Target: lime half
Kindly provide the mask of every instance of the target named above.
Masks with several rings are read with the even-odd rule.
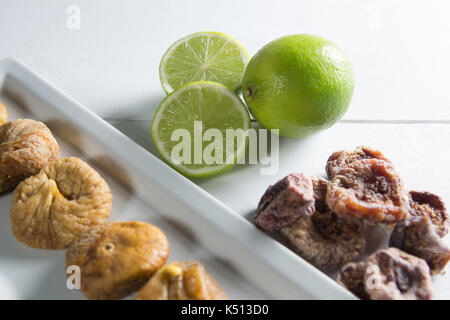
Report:
[[[215,81],[223,84],[232,90],[237,90],[240,86],[244,69],[249,59],[248,55],[245,49],[238,41],[227,35],[216,32],[200,32],[192,34],[181,39],[174,43],[165,53],[161,61],[159,70],[161,83],[164,90],[169,93],[187,83],[197,81]]]
[[[245,105],[235,93],[222,84],[208,81],[202,81],[186,84],[166,97],[159,106],[152,121],[151,129],[152,137],[161,156],[166,162],[182,174],[191,178],[202,178],[218,174],[233,166],[236,162],[245,152],[247,141],[247,134],[251,124],[250,115]]]

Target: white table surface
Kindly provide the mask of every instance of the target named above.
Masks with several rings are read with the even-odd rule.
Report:
[[[151,152],[155,151],[149,132],[150,119],[164,94],[159,82],[158,69],[160,58],[170,44],[182,36],[201,30],[214,30],[228,33],[242,42],[251,55],[266,43],[282,35],[296,33],[312,33],[321,35],[335,42],[347,51],[353,61],[356,79],[356,86],[352,104],[341,122],[329,130],[313,137],[301,140],[280,139],[281,168],[275,176],[260,176],[258,166],[240,166],[220,177],[196,182],[202,187],[241,214],[248,216],[254,209],[264,189],[279,178],[292,171],[301,171],[311,175],[323,175],[325,161],[332,151],[342,148],[353,148],[360,144],[370,145],[380,149],[393,160],[409,187],[437,192],[450,204],[450,165],[450,82],[448,76],[450,72],[450,21],[448,17],[450,6],[449,1],[391,1],[387,0],[353,1],[302,1],[230,0],[221,2],[208,0],[175,1],[59,0],[0,0],[0,59],[10,56],[17,57],[36,70],[64,91],[94,111]],[[78,5],[81,11],[81,30],[71,30],[66,27],[68,15],[65,11],[69,5]],[[438,297],[450,299],[450,280],[448,276],[437,284],[442,288]]]

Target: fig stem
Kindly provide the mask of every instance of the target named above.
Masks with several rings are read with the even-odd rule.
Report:
[[[174,278],[178,277],[182,275],[182,268],[174,264],[170,264],[165,267],[165,273],[168,277],[173,278]]]

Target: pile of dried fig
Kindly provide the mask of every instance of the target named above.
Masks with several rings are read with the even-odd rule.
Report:
[[[302,257],[317,267],[325,271],[334,271],[340,269],[336,279],[338,283],[342,285],[362,299],[432,299],[431,276],[442,273],[450,259],[450,248],[440,239],[447,234],[449,221],[445,205],[441,198],[428,192],[408,191],[390,160],[379,151],[368,147],[361,146],[353,151],[344,150],[335,152],[329,157],[325,169],[329,180],[319,177],[308,177],[300,173],[293,173],[282,179],[268,189],[263,196],[254,215],[254,223],[264,231],[280,233],[291,248]],[[366,225],[378,225],[391,234],[388,248],[376,251],[365,261],[359,261],[366,246],[364,230]],[[311,202],[311,190],[313,195]]]
[[[200,263],[194,261],[174,262],[164,266],[169,255],[169,243],[163,232],[159,228],[147,223],[134,221],[124,222],[106,222],[112,210],[112,194],[106,181],[91,167],[85,162],[75,157],[59,158],[60,147],[46,125],[35,120],[22,119],[6,122],[7,114],[5,106],[0,103],[0,193],[14,189],[10,218],[13,234],[18,241],[33,248],[48,249],[68,249],[66,253],[66,266],[78,266],[81,272],[81,290],[88,299],[121,299],[139,290],[136,299],[162,299],[169,300],[196,299],[228,299],[219,285]]]

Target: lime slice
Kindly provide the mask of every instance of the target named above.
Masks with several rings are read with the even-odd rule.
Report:
[[[202,178],[218,174],[233,166],[245,152],[247,141],[246,136],[251,123],[249,112],[240,98],[225,86],[216,82],[203,81],[186,84],[166,97],[159,106],[152,121],[151,129],[152,137],[163,160],[185,176],[192,178]]]
[[[244,69],[249,59],[249,57],[244,47],[236,40],[227,35],[216,32],[200,32],[192,34],[181,39],[176,42],[167,50],[162,59],[160,65],[160,79],[164,90],[169,93],[187,83],[197,81],[215,81],[223,84],[232,90],[237,90],[240,86]]]

